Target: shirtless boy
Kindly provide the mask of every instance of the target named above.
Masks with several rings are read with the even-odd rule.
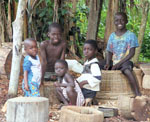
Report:
[[[56,60],[60,59],[64,59],[65,57],[66,44],[64,40],[62,40],[62,35],[63,31],[61,27],[58,23],[51,23],[53,24],[49,25],[48,32],[48,37],[51,39],[42,42],[40,46],[41,57],[42,71],[42,81],[45,80],[49,81],[50,80],[56,80],[56,76],[54,72],[54,65],[56,61]]]

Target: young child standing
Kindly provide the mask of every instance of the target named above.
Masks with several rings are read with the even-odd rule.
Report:
[[[138,41],[136,35],[132,32],[126,29],[126,24],[128,23],[127,16],[125,13],[121,12],[117,12],[115,15],[114,19],[114,23],[116,27],[116,31],[111,34],[108,41],[107,48],[106,64],[104,68],[107,70],[109,69],[114,70],[121,70],[123,73],[128,79],[131,86],[131,87],[135,93],[136,96],[140,96],[141,94],[139,90],[139,87],[134,75],[132,72],[133,67],[133,63],[129,60],[134,56],[136,47],[138,47]],[[113,66],[110,65],[111,61],[113,61]]]
[[[66,105],[71,104],[69,105],[73,105],[82,106],[84,103],[84,98],[81,90],[78,83],[75,81],[74,80],[70,74],[68,72],[68,65],[66,61],[64,60],[57,60],[55,64],[55,72],[58,77],[58,82],[55,82],[54,85],[56,88],[57,93],[59,100],[63,102]]]
[[[61,59],[65,59],[65,56],[66,44],[64,40],[62,40],[62,35],[63,31],[61,27],[58,23],[53,23],[49,26],[48,31],[48,38],[49,36],[50,40],[43,41],[40,46],[41,59],[42,69],[42,81],[45,80],[47,81],[52,80],[56,80],[56,75],[54,71],[54,65],[56,61],[56,60]]]
[[[84,63],[84,67],[83,71],[81,75],[77,80],[79,83],[83,94],[85,99],[86,99],[86,105],[89,101],[90,104],[92,100],[96,95],[96,92],[99,91],[100,91],[100,87],[98,86],[100,86],[101,78],[101,73],[98,63],[99,62],[97,58],[96,59],[97,48],[97,44],[95,40],[88,40],[84,42],[83,52],[86,59],[86,62]]]
[[[27,54],[27,55],[24,59],[23,67],[24,73],[24,78],[23,80],[22,87],[24,94],[25,97],[39,97],[40,95],[39,91],[39,87],[41,82],[41,66],[39,58],[37,54],[38,52],[37,42],[33,38],[29,38],[24,41],[24,47]]]

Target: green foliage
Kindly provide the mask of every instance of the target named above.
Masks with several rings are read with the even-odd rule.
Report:
[[[45,0],[46,5],[46,7],[43,7],[37,6],[35,11],[36,11],[33,17],[33,22],[34,20],[35,26],[34,25],[35,29],[36,27],[35,32],[37,36],[37,40],[39,41],[48,40],[48,35],[47,37],[48,29],[49,24],[51,24],[53,19],[53,3],[49,0]],[[44,0],[40,0],[38,5],[40,5],[40,2],[41,4]]]
[[[150,28],[150,15],[147,22],[147,26],[145,32],[144,39],[142,44],[141,53],[139,59],[140,62],[150,62],[150,30],[149,32]]]
[[[135,5],[134,7],[130,9],[130,5],[128,8],[127,6],[128,16],[129,14],[128,18],[128,22],[129,21],[127,26],[128,28],[129,29],[135,33],[136,33],[137,37],[138,35],[139,29],[141,24],[142,12],[142,2],[139,0],[135,0]],[[145,32],[144,37],[142,44],[141,51],[139,59],[140,62],[150,62],[150,52],[149,54],[150,50],[150,31],[149,33],[150,27],[150,16],[149,14],[148,18]]]
[[[127,5],[126,9],[128,17],[128,21],[127,28],[128,29],[135,33],[138,36],[139,29],[141,24],[142,13],[142,9],[141,5],[143,1],[139,0],[134,0],[135,5],[134,6],[130,6],[130,0],[127,0]],[[82,35],[85,35],[86,38],[86,33],[88,24],[87,17],[89,10],[89,9],[85,4],[85,0],[80,0],[77,7],[77,16],[76,14],[77,22],[77,26],[80,27]],[[150,31],[149,33],[150,27],[150,13],[149,15],[145,32],[144,39],[142,44],[141,53],[139,59],[140,62],[150,62]],[[108,4],[108,0],[105,0],[103,6],[101,14],[101,18],[99,27],[98,36],[98,37],[103,38],[104,38],[106,23],[107,12]]]
[[[82,0],[78,2],[76,12],[76,24],[78,28],[79,26],[81,34],[85,37],[86,37],[87,28],[88,24],[87,16],[89,13],[89,9],[86,5],[84,1],[85,0]]]
[[[53,2],[49,0],[39,0],[39,1],[36,7],[35,13],[33,17],[33,21],[35,22],[35,30],[38,40],[41,41],[48,39],[47,34],[48,25],[51,23],[52,23],[53,15]],[[89,7],[85,5],[85,0],[79,0],[77,4],[76,12],[74,17],[67,18],[70,23],[72,21],[76,23],[76,27],[74,28],[79,28],[80,32],[75,31],[75,32],[73,33],[78,34],[76,41],[76,47],[77,45],[79,55],[82,55],[82,49],[84,41],[86,37],[86,34],[88,25],[88,21]],[[134,6],[130,6],[130,0],[127,0],[126,9],[128,17],[128,21],[127,28],[133,32],[138,36],[138,34],[141,22],[142,15],[142,11],[141,7],[142,1],[140,0],[134,0],[135,5]],[[141,53],[139,59],[142,62],[146,62],[150,61],[150,31],[149,33],[150,27],[150,15],[149,15],[146,29],[142,46]],[[99,27],[98,36],[100,38],[104,38],[106,23],[107,12],[108,6],[108,0],[105,0],[103,5]],[[58,15],[60,19],[60,22],[63,26],[64,22],[64,18],[68,15],[72,15],[71,14],[68,8],[72,8],[72,3],[66,2],[63,4],[62,8],[59,8],[58,13]],[[43,9],[43,7],[40,7],[40,4],[45,1],[46,5]],[[70,43],[71,45],[71,40]]]

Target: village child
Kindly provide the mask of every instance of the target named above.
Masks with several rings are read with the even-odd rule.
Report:
[[[24,94],[25,97],[38,97],[40,96],[39,89],[41,81],[41,66],[39,58],[37,54],[38,53],[38,49],[36,40],[32,38],[29,38],[24,41],[24,47],[27,54],[25,58],[24,57],[23,67],[24,73],[24,77],[22,85],[22,87]]]
[[[111,34],[108,41],[107,48],[106,64],[104,67],[107,71],[108,69],[115,70],[121,70],[122,72],[128,79],[132,89],[135,93],[136,96],[140,96],[141,94],[139,90],[139,87],[135,77],[132,71],[133,69],[133,62],[130,61],[130,59],[134,56],[136,48],[139,46],[137,37],[136,36],[134,33],[126,29],[126,25],[128,22],[127,16],[125,13],[121,12],[117,12],[114,17],[114,23],[116,27],[116,31]],[[113,65],[111,65],[111,62],[113,62]]]
[[[84,97],[78,83],[75,81],[74,80],[72,76],[68,73],[68,65],[66,61],[64,60],[57,60],[55,64],[55,72],[58,77],[58,82],[55,82],[54,85],[56,87],[57,95],[60,101],[61,101],[65,104],[63,105],[73,105],[82,106],[84,103]]]
[[[101,78],[101,73],[100,68],[98,64],[99,61],[98,60],[96,57],[97,49],[97,44],[95,40],[88,40],[86,41],[85,41],[83,49],[83,53],[86,59],[86,62],[84,64],[84,68],[82,73],[80,77],[77,78],[77,80],[79,83],[83,94],[86,101],[85,105],[91,105],[91,103],[93,99],[96,95],[97,91],[100,91],[100,87],[98,86],[100,86]]]
[[[54,65],[56,61],[56,60],[61,59],[65,59],[65,56],[66,44],[64,40],[62,40],[62,36],[63,30],[59,24],[57,23],[51,23],[53,24],[49,25],[48,32],[48,37],[51,39],[42,42],[40,46],[41,59],[42,69],[42,81],[45,80],[45,81],[56,80],[56,75],[54,71]]]

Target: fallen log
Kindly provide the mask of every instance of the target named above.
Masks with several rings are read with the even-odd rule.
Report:
[[[6,75],[9,80],[10,78],[11,67],[12,59],[12,43],[11,42],[7,43],[9,42],[5,43],[3,43],[1,48],[0,49],[0,74],[2,75]],[[20,74],[19,81],[22,81],[23,77],[23,68],[22,67],[24,56],[22,56],[20,67],[20,71],[21,69]]]
[[[2,75],[6,75],[5,69],[7,64],[8,63],[6,63],[8,58],[7,58],[12,49],[12,43],[3,43],[1,48],[0,49],[0,71]]]

